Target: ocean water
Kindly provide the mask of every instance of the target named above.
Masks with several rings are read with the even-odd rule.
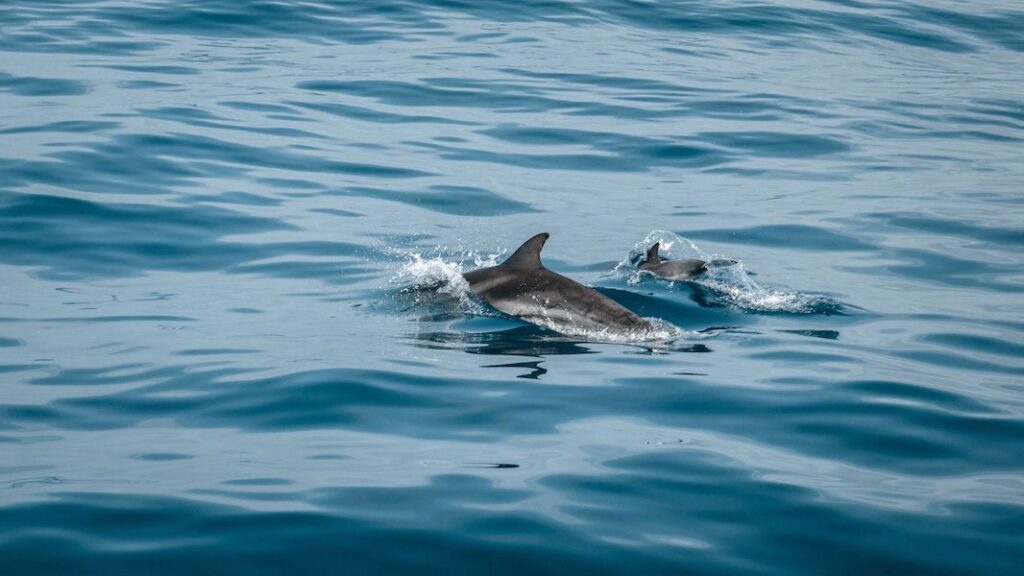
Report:
[[[1020,2],[791,0],[781,2],[588,0],[342,2],[238,0],[17,0],[0,3],[0,575],[212,574],[1020,574],[1024,549],[1024,7]],[[468,294],[459,272],[502,260],[527,237],[549,231],[544,263],[660,323],[658,335],[563,334],[497,314]],[[656,240],[670,256],[736,259],[693,282],[667,282],[636,273],[637,258]]]

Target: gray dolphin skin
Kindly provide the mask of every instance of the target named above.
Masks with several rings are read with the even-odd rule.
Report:
[[[689,280],[706,271],[708,263],[700,259],[661,260],[659,253],[660,243],[656,243],[648,250],[645,261],[639,265],[639,270],[652,273],[656,277],[674,281],[679,280]]]
[[[647,331],[653,328],[649,322],[595,290],[545,268],[540,259],[540,252],[549,237],[549,233],[540,233],[529,239],[500,265],[474,270],[463,275],[474,294],[499,311],[531,322],[556,328],[567,327],[574,330],[628,332]]]

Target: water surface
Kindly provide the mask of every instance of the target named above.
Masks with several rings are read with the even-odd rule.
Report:
[[[1024,6],[981,2],[645,2],[614,0],[487,2],[50,1],[6,2],[0,13],[0,570],[5,574],[499,573],[792,574],[851,573],[1014,574],[1024,562],[1024,196]],[[503,256],[541,230],[552,233],[544,253],[546,265],[680,331],[656,343],[567,336],[491,313],[445,280]],[[692,283],[668,283],[635,275],[636,257],[656,239],[669,243],[668,255],[732,258],[741,263]]]

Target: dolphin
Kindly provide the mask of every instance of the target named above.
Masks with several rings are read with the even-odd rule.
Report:
[[[738,262],[730,259],[718,259],[707,261],[697,259],[663,260],[659,256],[660,242],[654,244],[648,251],[645,259],[639,266],[639,270],[649,272],[656,277],[673,281],[684,280],[690,280],[705,272],[711,267],[718,267],[734,265]]]
[[[627,332],[648,331],[652,329],[651,323],[595,290],[549,270],[541,263],[540,252],[549,237],[549,233],[539,233],[528,240],[500,265],[473,270],[463,275],[473,293],[489,305],[506,314],[537,324],[548,326],[558,330]]]
[[[707,270],[708,262],[698,259],[662,260],[659,254],[660,242],[654,244],[648,251],[645,259],[639,266],[639,270],[649,272],[657,277],[674,281],[691,279]]]

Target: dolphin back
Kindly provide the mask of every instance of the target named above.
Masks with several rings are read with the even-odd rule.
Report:
[[[660,264],[647,269],[657,277],[672,280],[688,280],[706,271],[707,269],[707,262],[697,259],[678,260],[664,261]]]

